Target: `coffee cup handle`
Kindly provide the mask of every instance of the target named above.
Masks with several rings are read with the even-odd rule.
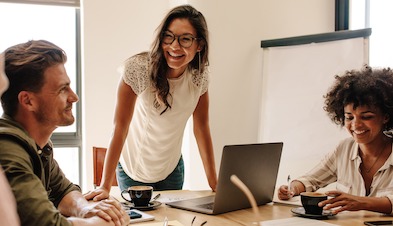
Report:
[[[127,199],[127,198],[123,196],[123,193],[128,193],[128,190],[123,190],[121,193],[122,198],[127,201],[132,202],[132,200],[131,199]]]

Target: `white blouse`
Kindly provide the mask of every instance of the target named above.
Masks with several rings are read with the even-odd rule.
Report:
[[[155,95],[151,79],[148,72],[149,68],[149,55],[145,52],[134,56],[130,58],[125,62],[122,75],[124,82],[129,85],[138,97],[135,106],[133,117],[131,121],[129,131],[121,154],[120,161],[125,172],[134,180],[148,183],[157,182],[163,180],[174,170],[177,165],[181,155],[181,148],[184,131],[187,121],[194,111],[198,103],[200,96],[204,94],[208,88],[208,73],[206,69],[203,74],[199,74],[197,70],[192,71],[186,70],[180,77],[173,79],[168,79],[172,98],[169,97],[168,101],[171,106],[166,112],[161,115],[160,114],[165,108],[164,104],[157,106],[154,105]]]

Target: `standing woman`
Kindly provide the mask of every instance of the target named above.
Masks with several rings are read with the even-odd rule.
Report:
[[[184,178],[184,166],[181,151],[183,134],[188,118],[193,115],[193,129],[203,163],[208,182],[212,190],[216,190],[217,178],[215,166],[213,147],[210,133],[208,109],[209,105],[208,88],[208,33],[207,26],[204,16],[190,5],[182,5],[171,10],[157,29],[158,33],[152,45],[151,51],[138,54],[126,60],[118,90],[114,122],[114,132],[106,155],[101,185],[97,189],[86,194],[85,198],[99,200],[108,197],[116,167],[117,178],[120,189],[124,190],[133,185],[150,185],[156,190],[182,189]]]

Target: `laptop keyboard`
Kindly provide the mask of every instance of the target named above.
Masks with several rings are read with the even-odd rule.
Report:
[[[212,210],[213,208],[214,203],[212,201],[211,203],[207,203],[199,205],[197,206],[205,209],[209,209]]]

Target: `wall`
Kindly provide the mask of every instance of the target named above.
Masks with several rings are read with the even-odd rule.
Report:
[[[257,0],[239,1],[226,1],[208,0],[189,0],[188,2],[204,14],[208,23],[210,34],[210,58],[211,84],[209,88],[210,100],[210,123],[215,152],[216,164],[218,170],[223,146],[227,144],[248,143],[258,142],[259,115],[262,81],[262,50],[259,42],[263,40],[334,31],[334,1],[322,0]],[[108,146],[112,129],[113,113],[119,76],[116,69],[124,59],[140,51],[148,49],[155,29],[167,11],[174,6],[186,1],[123,0],[109,1],[97,0],[84,0],[82,8],[83,24],[83,70],[84,91],[82,97],[84,106],[84,161],[85,165],[83,190],[92,189],[92,146]],[[199,155],[195,145],[192,133],[186,133],[185,139],[190,141],[190,145],[184,146],[187,153],[185,160],[193,163],[186,163],[186,189],[208,189]]]
[[[118,0],[114,1],[96,0],[84,0],[81,7],[82,21],[82,28],[83,70],[82,77],[84,90],[82,96],[84,113],[83,114],[83,136],[84,146],[83,157],[85,165],[83,175],[83,189],[92,189],[93,181],[92,146],[98,146],[107,147],[111,135],[114,110],[116,99],[116,90],[120,77],[117,69],[125,59],[134,54],[148,49],[156,28],[164,15],[169,8],[168,1],[154,1],[154,7],[152,7],[153,1],[135,0]]]

